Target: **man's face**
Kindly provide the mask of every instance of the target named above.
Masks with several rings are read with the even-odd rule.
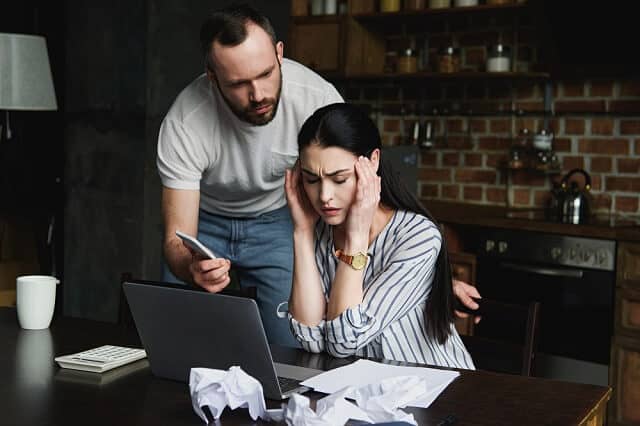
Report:
[[[240,44],[236,46],[223,46],[217,42],[213,42],[210,54],[214,70],[207,70],[208,77],[218,88],[224,100],[237,117],[246,122],[256,125],[264,125],[270,122],[275,116],[277,109],[282,85],[281,64],[283,52],[283,44],[279,41],[274,48],[272,40],[266,32],[258,26],[250,23],[247,27],[247,38]]]

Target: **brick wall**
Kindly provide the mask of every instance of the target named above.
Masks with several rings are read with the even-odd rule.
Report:
[[[574,168],[583,168],[591,175],[594,205],[598,211],[622,214],[640,214],[640,80],[613,80],[559,81],[551,84],[553,115],[546,121],[554,134],[553,147],[557,155],[561,169],[559,174],[545,174],[529,170],[508,171],[500,167],[507,159],[512,141],[524,127],[534,133],[544,127],[545,120],[543,100],[544,82],[510,82],[496,81],[437,83],[414,82],[361,85],[343,88],[347,100],[369,106],[379,125],[385,145],[407,143],[414,122],[427,120],[433,123],[437,142],[432,149],[422,150],[419,168],[419,195],[426,198],[470,203],[524,207],[544,207],[548,200],[552,181],[559,181],[566,172]]]

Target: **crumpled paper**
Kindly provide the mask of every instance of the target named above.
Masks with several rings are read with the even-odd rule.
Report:
[[[237,408],[247,408],[251,417],[254,421],[259,417],[267,421],[271,420],[278,421],[282,419],[282,409],[267,410],[263,394],[262,385],[254,378],[246,373],[239,366],[232,366],[228,371],[204,368],[191,368],[189,385],[193,409],[204,422],[208,424],[208,419],[202,408],[207,406],[215,420],[219,419],[226,406],[233,410]]]
[[[357,388],[347,387],[316,401],[316,410],[311,409],[309,398],[298,394],[292,394],[284,409],[267,410],[261,384],[254,378],[245,373],[240,367],[234,366],[227,371],[203,368],[192,368],[190,375],[190,391],[194,410],[203,421],[208,422],[202,407],[207,406],[215,420],[219,419],[225,407],[236,408],[247,408],[251,417],[255,421],[258,417],[267,421],[280,421],[285,420],[288,425],[305,426],[329,426],[345,424],[350,419],[371,423],[392,422],[403,422],[414,425],[418,425],[412,414],[402,411],[409,403],[430,392],[425,378],[414,376],[405,376],[388,378],[376,383]]]

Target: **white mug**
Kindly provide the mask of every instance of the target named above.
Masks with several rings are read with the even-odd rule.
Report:
[[[52,276],[38,275],[19,276],[16,281],[17,303],[16,301],[18,319],[20,326],[24,329],[36,330],[48,328],[52,319],[55,305],[56,291],[56,286],[60,281],[56,278]]]

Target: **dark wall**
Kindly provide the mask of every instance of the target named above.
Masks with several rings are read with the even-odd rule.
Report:
[[[66,57],[65,174],[66,178],[64,276],[65,312],[69,315],[112,321],[117,319],[120,296],[120,274],[129,271],[133,276],[152,280],[160,278],[162,225],[160,207],[160,182],[155,168],[156,140],[160,122],[178,92],[202,71],[202,60],[198,48],[199,26],[208,12],[232,2],[193,0],[184,3],[168,0],[93,1],[87,2],[76,0],[66,2]],[[256,1],[249,2],[269,16],[279,34],[287,35],[289,1]]]

